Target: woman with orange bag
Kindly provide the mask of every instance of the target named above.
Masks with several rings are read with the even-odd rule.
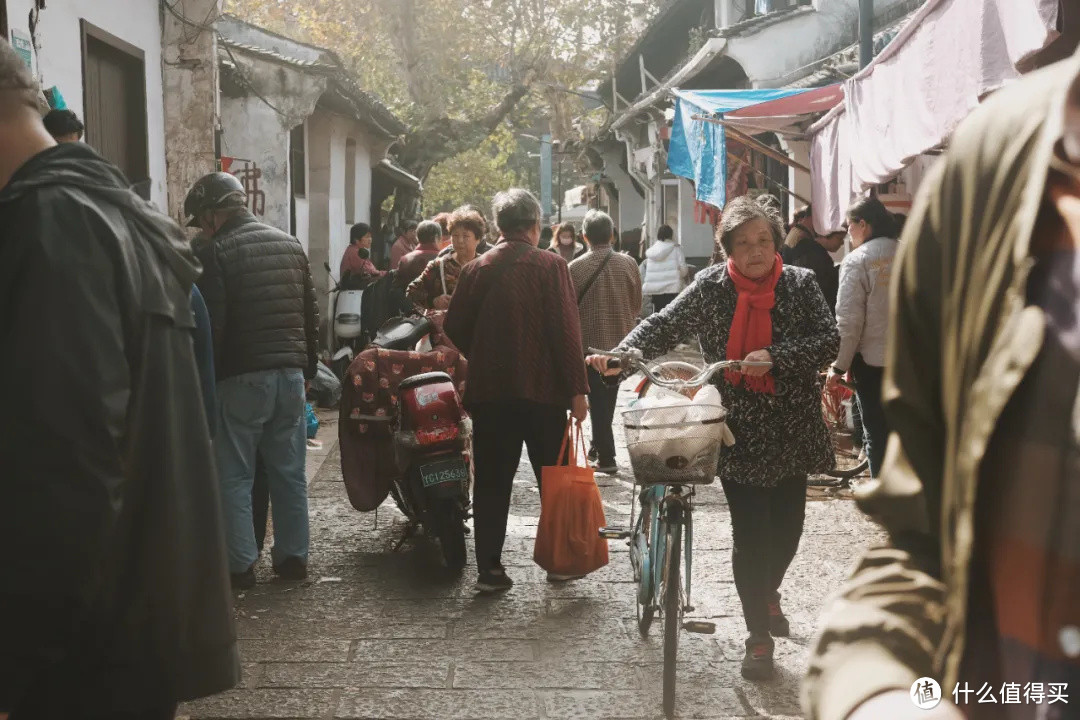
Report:
[[[706,363],[725,359],[772,362],[772,367],[713,377],[729,412],[727,421],[736,443],[723,449],[718,470],[732,519],[734,577],[749,634],[742,669],[744,677],[760,680],[773,674],[773,636],[789,635],[789,624],[780,607],[779,588],[798,547],[803,527],[807,474],[828,470],[835,458],[820,406],[820,371],[834,358],[840,342],[832,314],[810,270],[785,266],[779,254],[784,239],[779,211],[745,196],[731,201],[724,210],[718,240],[724,261],[707,269],[666,307],[643,321],[615,350],[640,349],[645,359],[661,356],[689,337],[699,335]],[[589,356],[588,362],[602,372],[611,373],[603,356]]]

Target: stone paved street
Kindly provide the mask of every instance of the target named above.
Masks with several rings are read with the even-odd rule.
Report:
[[[319,433],[327,446],[310,458],[312,539],[311,578],[301,585],[273,582],[267,558],[259,569],[260,584],[237,598],[237,616],[245,674],[242,688],[181,708],[181,718],[358,718],[416,720],[565,718],[579,720],[660,718],[662,642],[658,623],[645,640],[636,631],[631,572],[625,543],[611,543],[611,564],[588,578],[559,586],[546,583],[544,572],[532,563],[532,542],[541,506],[530,467],[523,460],[515,486],[504,562],[517,584],[507,595],[474,596],[475,570],[471,561],[463,577],[451,577],[440,565],[437,549],[420,535],[392,553],[405,525],[402,515],[389,503],[377,515],[354,512],[345,496],[332,423]],[[844,576],[859,548],[881,537],[846,498],[808,502],[805,537],[782,590],[794,637],[777,640],[777,677],[771,682],[751,685],[738,675],[745,634],[730,568],[730,520],[718,483],[699,492],[694,551],[694,616],[717,622],[715,636],[683,634],[680,643],[679,718],[799,717],[798,684],[822,600]],[[629,462],[621,450],[619,477],[598,476],[609,524],[626,523],[631,499]]]

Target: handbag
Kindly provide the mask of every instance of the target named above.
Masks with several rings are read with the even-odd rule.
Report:
[[[578,465],[578,455],[584,456],[585,448],[581,423],[575,423],[571,417],[567,423],[558,463],[566,456],[568,464],[543,467],[541,485],[541,512],[534,549],[534,560],[542,569],[555,574],[577,576],[585,575],[603,567],[609,562],[607,541],[599,536],[599,529],[607,525],[600,494],[595,482],[594,471],[586,463]]]

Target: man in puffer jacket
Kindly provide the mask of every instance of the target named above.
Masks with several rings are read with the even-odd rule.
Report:
[[[659,312],[681,292],[685,285],[685,280],[688,270],[682,250],[674,240],[674,231],[669,225],[663,225],[657,231],[657,242],[646,251],[645,270],[642,292],[646,295],[651,295],[654,311]]]
[[[259,556],[252,521],[252,490],[256,457],[265,470],[273,502],[274,531],[273,568],[284,580],[306,579],[309,536],[306,475],[305,379],[312,379],[317,371],[318,307],[307,256],[296,238],[258,221],[246,208],[247,196],[236,177],[220,172],[202,177],[185,199],[185,213],[192,218],[189,225],[200,227],[209,240],[199,252],[205,270],[199,284],[210,314],[213,331],[219,413],[215,452],[222,492],[230,570],[234,588],[250,588],[255,582],[253,567]]]

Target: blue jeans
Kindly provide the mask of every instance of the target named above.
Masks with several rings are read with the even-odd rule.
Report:
[[[309,528],[307,486],[305,474],[306,430],[304,419],[305,385],[302,371],[297,368],[248,373],[223,380],[217,385],[218,425],[214,446],[221,487],[230,573],[246,572],[258,559],[252,513],[252,490],[257,459],[264,463],[273,509],[274,543],[271,556],[275,565],[295,556],[306,563],[309,549]]]

